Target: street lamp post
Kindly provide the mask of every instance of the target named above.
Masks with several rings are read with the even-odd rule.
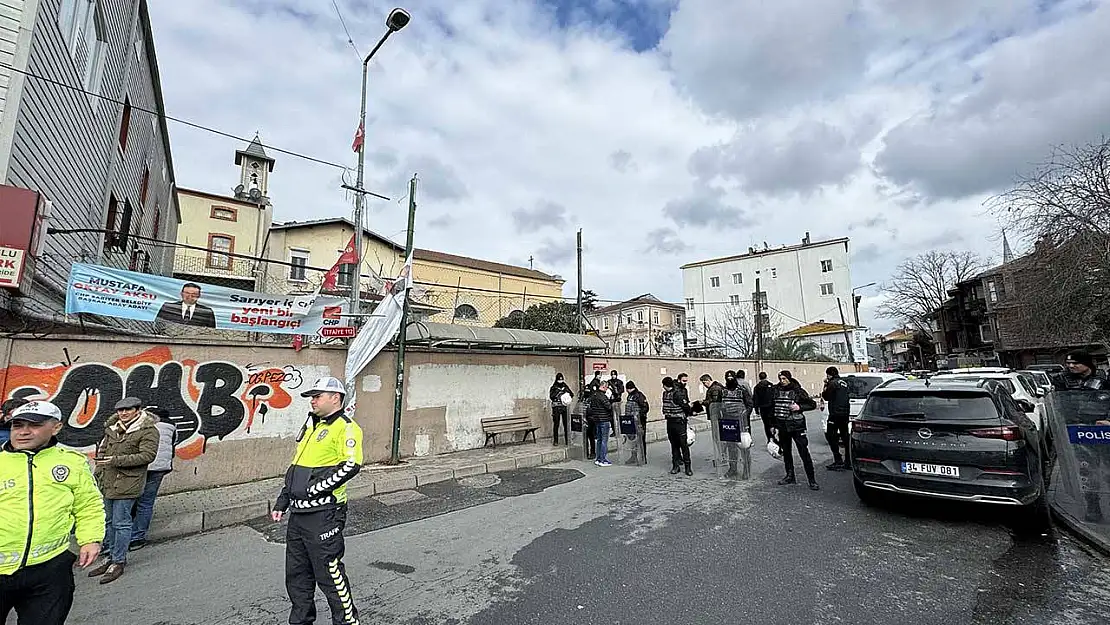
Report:
[[[394,8],[389,14],[386,20],[387,31],[364,59],[362,66],[361,99],[359,133],[363,136],[358,151],[355,206],[353,219],[355,230],[355,249],[358,260],[351,292],[351,313],[357,321],[361,310],[360,301],[360,288],[363,259],[363,208],[366,194],[363,190],[365,154],[365,124],[367,101],[368,63],[391,35],[405,27],[411,19],[411,15],[402,8]]]
[[[859,318],[859,303],[860,299],[855,295],[855,291],[877,285],[876,281],[855,287],[851,291],[854,316],[854,321],[857,326],[861,325]]]

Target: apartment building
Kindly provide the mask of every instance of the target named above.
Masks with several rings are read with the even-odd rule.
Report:
[[[0,314],[62,323],[67,276],[72,262],[87,262],[164,275],[172,271],[173,255],[168,246],[152,243],[150,239],[174,240],[180,218],[174,190],[174,173],[147,0],[3,0],[0,7],[0,135],[0,167],[6,224],[0,237],[0,247],[21,247],[24,279],[16,286],[0,287]],[[14,219],[27,216],[58,231],[52,234],[16,232]],[[114,327],[140,329],[135,322],[105,319],[97,321]],[[5,240],[18,233],[22,242]]]
[[[852,287],[848,237],[814,242],[807,232],[799,244],[790,245],[751,247],[743,254],[688,263],[682,266],[686,329],[686,346],[702,348],[722,343],[720,336],[723,332],[760,328],[766,336],[773,337],[824,319],[840,319],[841,309],[847,323],[853,327],[859,325],[852,301]],[[758,278],[760,293],[757,299],[756,290]],[[756,317],[757,308],[762,316]]]
[[[675,356],[684,354],[684,306],[661,301],[649,293],[615,304],[585,313],[586,318],[592,328],[605,343],[610,353],[625,355],[652,355]]]

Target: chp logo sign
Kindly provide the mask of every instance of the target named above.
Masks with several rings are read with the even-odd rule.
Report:
[[[25,260],[25,251],[21,249],[4,246],[0,246],[0,287],[7,288],[18,288],[20,282],[22,277]]]

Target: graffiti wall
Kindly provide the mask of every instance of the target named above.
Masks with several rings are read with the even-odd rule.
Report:
[[[338,349],[293,350],[289,347],[234,344],[212,341],[152,343],[85,337],[36,339],[0,339],[0,398],[33,397],[56,402],[66,419],[58,440],[65,445],[90,454],[100,439],[117,400],[134,395],[148,405],[166,409],[177,429],[175,468],[162,487],[165,493],[245,482],[281,475],[290,460],[296,436],[307,417],[311,405],[299,395],[317,378],[343,371],[344,353]]]
[[[176,450],[179,458],[192,459],[204,454],[209,445],[220,441],[264,437],[294,437],[309,410],[308,400],[300,397],[300,392],[317,377],[330,374],[329,367],[175,358],[171,346],[157,346],[107,362],[88,362],[72,357],[69,348],[64,348],[61,362],[27,365],[11,364],[6,368],[4,397],[45,398],[59,406],[66,420],[58,441],[76,449],[91,450],[102,437],[106,420],[113,414],[115,402],[127,396],[139,397],[145,404],[166,409],[177,429]]]

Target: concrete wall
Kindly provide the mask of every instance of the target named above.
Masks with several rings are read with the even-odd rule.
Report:
[[[59,440],[68,446],[91,454],[116,401],[131,395],[168,410],[178,429],[176,470],[165,481],[166,492],[213,487],[279,476],[288,465],[297,433],[305,421],[310,403],[299,394],[319,376],[343,376],[344,349],[314,347],[306,350],[199,339],[146,342],[109,338],[68,337],[41,339],[0,339],[0,398],[43,396],[56,403],[67,419]],[[574,381],[579,361],[574,355],[529,353],[409,351],[406,361],[406,391],[400,438],[401,457],[422,456],[483,447],[485,440],[480,426],[481,418],[527,414],[539,428],[539,439],[552,435],[547,392],[557,372]],[[395,351],[383,351],[356,382],[359,394],[356,418],[363,429],[367,463],[389,459],[395,394]],[[653,405],[652,418],[657,419],[661,377],[686,371],[692,378],[692,397],[702,396],[696,378],[705,372],[722,379],[726,369],[744,368],[755,378],[754,362],[610,356],[585,358],[588,373],[597,362],[639,383]],[[765,369],[772,374],[783,368],[789,368],[811,393],[818,393],[826,363],[766,363]]]

